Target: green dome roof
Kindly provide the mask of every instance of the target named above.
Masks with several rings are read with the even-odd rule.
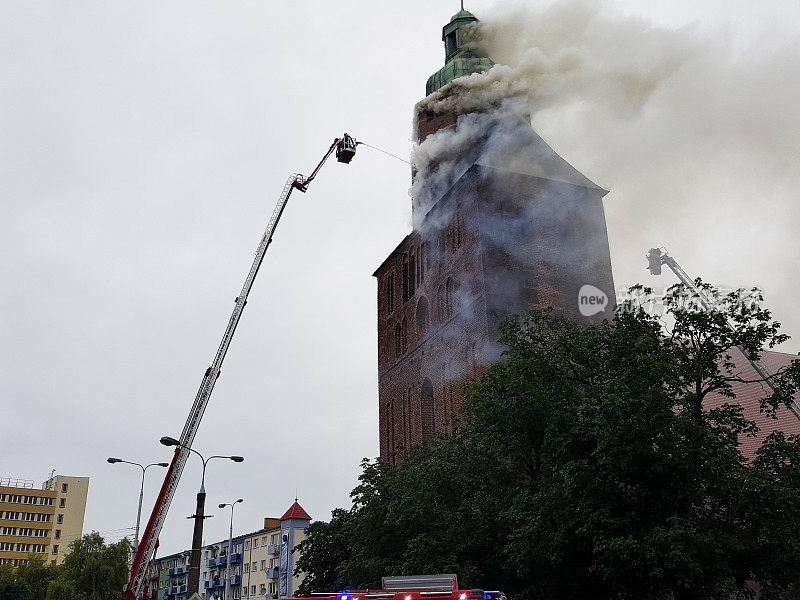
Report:
[[[453,16],[448,24],[443,27],[442,39],[445,43],[445,66],[429,78],[426,85],[426,96],[446,85],[455,79],[478,72],[483,72],[491,68],[495,64],[486,56],[480,55],[469,41],[464,29],[479,21],[472,13],[464,9],[462,1],[461,10]]]
[[[451,21],[455,21],[455,20],[467,18],[477,20],[477,18],[471,13],[462,8],[458,13],[451,17]]]

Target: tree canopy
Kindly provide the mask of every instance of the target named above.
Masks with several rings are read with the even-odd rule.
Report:
[[[0,565],[0,600],[121,600],[128,573],[129,542],[125,539],[107,546],[100,534],[93,532],[71,542],[69,554],[61,565],[49,565],[39,556],[31,554],[27,563],[14,568],[9,565]]]
[[[453,431],[421,447],[408,450],[398,466],[365,459],[350,509],[337,509],[329,522],[311,523],[296,568],[307,576],[297,594],[379,587],[383,575],[457,572],[461,586],[502,590],[517,598],[565,599],[700,600],[759,597],[786,600],[800,596],[800,439],[771,434],[752,460],[740,453],[738,437],[757,433],[733,396],[732,385],[743,378],[735,360],[737,351],[754,360],[786,338],[756,293],[744,303],[742,291],[724,295],[699,282],[715,303],[712,311],[699,308],[686,288],[674,285],[664,302],[673,324],[666,334],[660,321],[633,302],[620,307],[612,320],[589,326],[579,325],[544,309],[505,322],[499,331],[505,358],[467,386],[465,403]],[[775,374],[765,374],[763,410],[769,413],[792,402],[800,381],[798,362]],[[730,402],[712,410],[702,402],[712,392],[728,397]]]

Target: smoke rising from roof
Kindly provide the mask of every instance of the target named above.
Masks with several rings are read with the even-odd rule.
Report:
[[[741,286],[759,285],[765,290],[766,302],[791,335],[800,332],[800,316],[794,315],[792,294],[798,278],[795,257],[800,247],[794,232],[800,220],[795,190],[800,187],[800,112],[796,108],[800,79],[795,66],[800,58],[800,42],[734,50],[726,38],[692,27],[673,29],[654,26],[646,20],[617,14],[609,4],[598,0],[563,0],[542,8],[512,1],[480,14],[484,48],[497,65],[488,72],[463,78],[424,99],[422,109],[466,113],[509,104],[509,98],[531,116],[535,131],[583,173],[612,192],[605,199],[617,286],[641,282],[662,288],[674,282],[668,275],[656,280],[645,273],[641,257],[651,246],[666,246],[689,272],[712,282]],[[414,149],[415,164],[424,172],[426,159],[449,141],[466,137],[462,131],[433,136]],[[796,340],[784,349],[796,349]]]

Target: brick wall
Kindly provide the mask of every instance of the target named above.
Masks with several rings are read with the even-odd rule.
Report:
[[[587,282],[613,295],[613,283],[602,198],[606,191],[474,164],[439,200],[374,273],[378,283],[378,347],[380,454],[383,460],[396,461],[402,457],[402,449],[420,443],[434,432],[446,432],[463,402],[463,385],[500,358],[497,336],[498,323],[512,314],[525,313],[533,307],[550,306],[567,315],[578,318],[577,290]],[[456,114],[429,114],[418,111],[415,133],[420,140],[444,127],[453,127],[457,120]]]

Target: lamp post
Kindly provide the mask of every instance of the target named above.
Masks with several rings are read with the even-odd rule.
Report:
[[[195,520],[190,555],[190,568],[187,586],[187,592],[189,596],[195,593],[199,593],[199,584],[201,553],[204,519],[214,515],[204,515],[204,507],[206,494],[204,484],[206,466],[209,461],[216,458],[223,459],[228,459],[238,463],[243,462],[244,458],[240,456],[229,456],[215,455],[205,458],[196,450],[181,443],[175,438],[165,436],[160,439],[160,443],[166,446],[177,446],[197,454],[203,463],[201,486],[196,499],[196,510],[194,515],[187,517]]]
[[[231,509],[228,554],[226,566],[225,600],[231,600],[230,585],[230,574],[231,558],[233,553],[232,546],[233,518],[235,505],[244,501],[241,498],[232,503],[223,503],[219,504],[219,508],[222,509],[229,506]]]
[[[135,538],[133,550],[134,555],[138,548],[141,514],[143,498],[143,493],[146,470],[152,466],[169,467],[168,463],[163,462],[157,463],[153,463],[146,465],[113,457],[108,457],[107,462],[111,464],[122,463],[138,466],[142,470],[142,474],[140,491],[135,532]]]

